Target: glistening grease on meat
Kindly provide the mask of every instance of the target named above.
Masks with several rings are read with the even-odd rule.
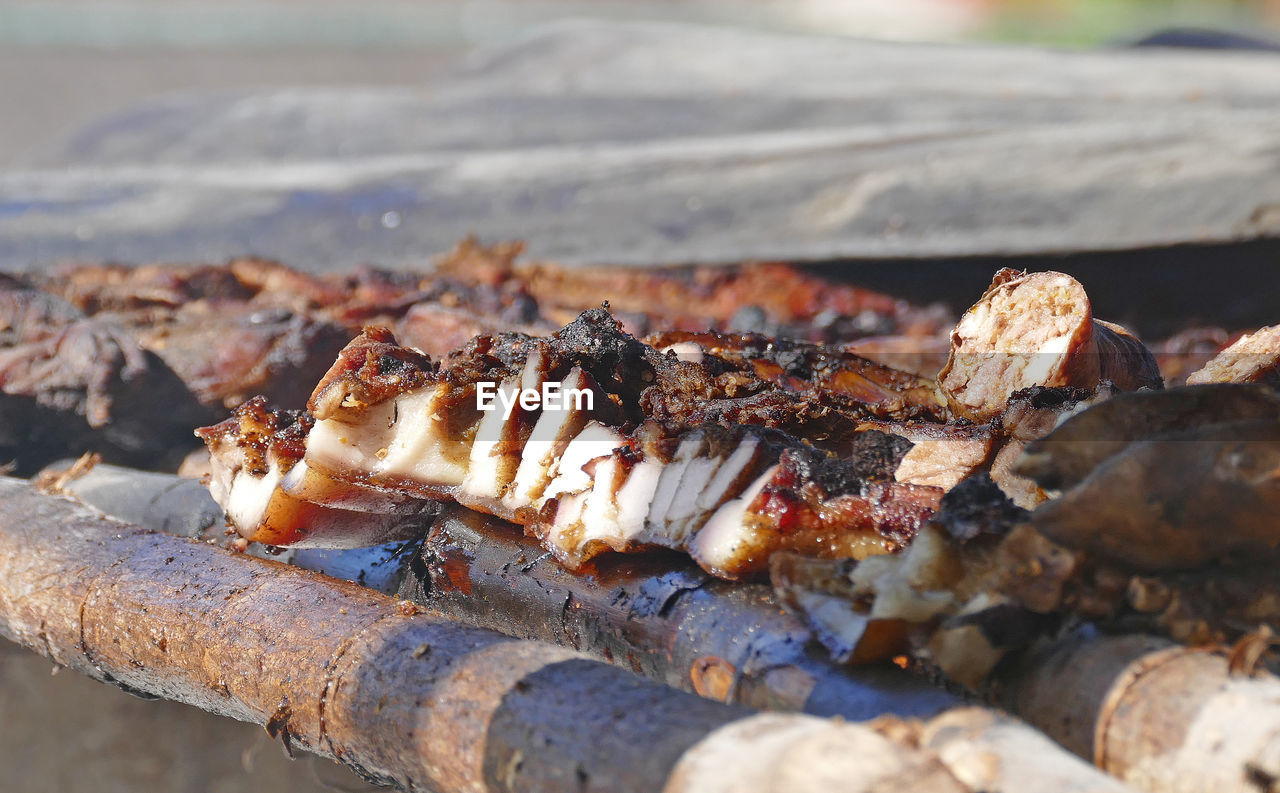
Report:
[[[597,308],[547,339],[513,334],[478,338],[442,365],[397,344],[388,330],[371,329],[347,346],[308,403],[314,417],[296,460],[286,466],[279,454],[255,468],[238,460],[232,427],[202,431],[214,448],[215,483],[215,495],[227,506],[237,530],[252,540],[283,535],[269,503],[279,495],[314,504],[287,474],[301,465],[308,474],[362,491],[340,507],[379,511],[379,497],[395,495],[425,501],[449,499],[521,524],[563,563],[574,568],[603,551],[632,551],[656,546],[688,551],[706,570],[728,579],[762,574],[773,552],[789,550],[812,555],[860,558],[901,548],[936,505],[940,489],[893,481],[893,472],[909,444],[886,433],[855,430],[849,418],[839,444],[846,456],[815,446],[776,428],[830,423],[811,404],[738,362],[709,355],[695,362],[662,352],[627,335],[607,312]],[[780,398],[753,424],[706,419],[716,416],[751,416],[727,406],[771,394]],[[537,393],[581,394],[591,398],[537,403]],[[504,405],[476,398],[502,391]],[[232,496],[258,501],[251,509]],[[331,492],[323,506],[336,508]]]

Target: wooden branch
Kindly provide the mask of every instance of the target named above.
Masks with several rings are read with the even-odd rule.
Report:
[[[574,648],[670,685],[724,701],[768,709],[800,711],[861,721],[885,714],[926,718],[961,704],[957,698],[895,667],[851,667],[833,664],[825,652],[811,643],[809,629],[778,606],[768,586],[718,582],[679,554],[600,557],[584,575],[567,572],[519,529],[495,518],[455,507],[446,509],[434,524],[421,552],[406,551],[401,559],[389,560],[391,549],[285,551],[280,560],[400,595],[449,618],[521,638],[540,640]],[[65,491],[114,516],[154,530],[186,536],[221,536],[222,512],[197,481],[100,464],[65,485]]]
[[[957,698],[894,666],[856,667],[837,665],[813,642],[810,630],[777,604],[768,586],[717,581],[678,554],[601,556],[577,573],[568,572],[518,529],[499,520],[463,509],[447,509],[437,518],[417,558],[410,565],[401,596],[473,625],[569,646],[635,670],[657,680],[719,700],[768,709],[790,710],[862,720],[885,714],[928,717],[961,704]]]
[[[1247,652],[1223,653],[1177,645],[1164,639],[1138,635],[1101,638],[1080,633],[1024,658],[1001,683],[1001,702],[1069,748],[1136,787],[1152,791],[1213,791],[1217,793],[1271,793],[1280,779],[1280,679],[1248,668]]]
[[[212,712],[263,725],[283,742],[341,760],[369,778],[413,790],[558,790],[645,791],[661,789],[677,763],[692,764],[727,741],[719,729],[734,724],[734,736],[770,770],[803,782],[813,775],[785,750],[817,741],[884,751],[893,766],[945,791],[964,791],[934,755],[865,727],[796,716],[756,718],[750,712],[684,694],[549,644],[520,641],[434,617],[353,584],[120,523],[68,500],[41,494],[22,481],[0,479],[0,633],[80,672],[134,691],[193,704]],[[881,768],[849,788],[866,791],[883,781]],[[745,790],[760,788],[733,769],[720,770]]]
[[[0,481],[0,633],[97,679],[263,725],[287,743],[338,759],[369,777],[411,790],[666,791],[881,791],[902,786],[946,793],[1028,790],[1121,793],[1125,787],[1065,753],[1021,723],[978,708],[957,708],[925,723],[886,717],[867,725],[797,714],[760,714],[685,694],[564,649],[460,625],[350,583],[118,522],[64,498],[45,495],[14,479]]]

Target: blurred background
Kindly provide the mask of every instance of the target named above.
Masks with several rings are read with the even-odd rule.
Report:
[[[816,34],[827,39],[868,39],[939,43],[938,51],[956,43],[991,45],[1011,43],[1077,51],[1114,49],[1139,42],[1253,50],[1273,50],[1280,39],[1280,0],[422,0],[274,0],[218,2],[214,0],[51,0],[44,2],[0,0],[0,223],[0,265],[19,268],[43,255],[48,261],[69,255],[131,258],[115,252],[163,250],[162,254],[219,257],[254,251],[281,236],[281,230],[298,227],[316,241],[314,250],[299,242],[272,253],[304,267],[317,249],[347,266],[365,255],[382,263],[394,257],[424,261],[470,229],[473,218],[492,225],[490,206],[479,201],[502,186],[496,177],[457,199],[455,205],[472,214],[434,237],[411,237],[414,207],[431,223],[439,222],[441,201],[452,200],[447,190],[438,195],[429,188],[459,178],[444,166],[424,165],[412,180],[399,171],[383,172],[376,156],[351,166],[351,181],[400,178],[396,191],[346,189],[344,181],[334,189],[321,177],[319,187],[307,181],[310,171],[281,172],[280,183],[297,176],[302,183],[281,199],[271,178],[226,197],[217,190],[234,190],[247,175],[257,175],[267,159],[246,148],[243,162],[228,155],[226,161],[243,168],[226,175],[199,170],[208,164],[200,139],[187,146],[181,134],[169,134],[163,124],[199,116],[186,105],[166,113],[147,109],[157,98],[177,94],[203,98],[296,87],[421,90],[465,69],[469,52],[479,49],[493,53],[542,25],[569,18],[605,21],[675,22],[756,32]],[[1079,227],[1069,227],[1071,240],[1030,241],[1013,252],[1022,256],[1055,255],[1075,245],[1076,258],[1054,266],[1092,274],[1090,284],[1112,284],[1111,293],[1099,288],[1099,300],[1114,299],[1105,316],[1123,320],[1134,288],[1182,318],[1193,317],[1197,307],[1182,299],[1226,305],[1227,296],[1204,297],[1216,284],[1238,298],[1247,290],[1265,302],[1266,317],[1254,317],[1247,306],[1235,313],[1246,322],[1275,321],[1272,291],[1258,287],[1264,277],[1272,277],[1280,228],[1280,194],[1274,195],[1280,163],[1267,123],[1280,124],[1274,113],[1280,93],[1280,67],[1226,58],[1221,70],[1204,78],[1176,63],[1164,63],[1165,74],[1181,75],[1166,93],[1164,77],[1135,81],[1124,118],[1134,127],[1110,132],[1113,149],[1083,147],[1076,155],[1083,159],[1104,152],[1088,164],[1098,166],[1051,184],[1029,202],[1017,190],[1044,182],[1042,170],[1011,171],[1006,182],[955,179],[955,189],[932,204],[922,188],[913,200],[894,180],[863,182],[837,174],[819,197],[830,202],[810,207],[821,222],[834,227],[844,224],[881,247],[860,243],[849,256],[919,256],[909,267],[875,267],[875,260],[856,272],[859,278],[909,272],[912,283],[933,285],[968,302],[977,294],[996,265],[985,259],[961,267],[945,256],[1008,255],[1002,245],[1024,230],[1067,228],[1065,206],[1097,207],[1102,185],[1116,187],[1119,205],[1139,209],[1164,192],[1161,179],[1186,187],[1184,203],[1173,202],[1147,213],[1152,225],[1179,231],[1178,242],[1215,241],[1223,247],[1207,252],[1196,249],[1180,258],[1250,274],[1251,291],[1223,278],[1187,291],[1190,277],[1161,279],[1154,291],[1142,274],[1126,279],[1108,274],[1141,272],[1139,267],[1171,267],[1180,257],[1115,235],[1136,252],[1120,255],[1080,253],[1080,239],[1086,249],[1109,212],[1106,208],[1078,214]],[[260,729],[221,720],[173,703],[145,702],[70,673],[51,677],[49,662],[0,640],[0,765],[8,769],[0,789],[25,793],[55,792],[118,793],[138,790],[187,792],[369,790],[362,782],[341,768],[309,757],[292,763]],[[1054,59],[1032,54],[1007,61],[1033,73],[1023,83],[1011,78],[1010,88],[994,80],[965,97],[948,84],[941,90],[924,80],[919,83],[930,91],[921,118],[952,113],[938,97],[954,97],[958,115],[978,107],[980,118],[1001,99],[1007,105],[1045,108],[1022,117],[1008,111],[1009,139],[996,139],[989,151],[1003,158],[1009,140],[1035,139],[1044,143],[1024,160],[1033,165],[1060,159],[1059,140],[1088,139],[1117,116],[1110,85],[1094,85],[1093,63],[1076,64],[1072,84],[1047,65]],[[901,183],[907,187],[938,185],[938,169],[911,170],[924,158],[911,148],[918,131],[897,107],[888,108],[884,125],[875,114],[883,105],[868,102],[867,126],[861,127],[863,108],[840,94],[847,73],[840,70],[819,98],[832,106],[831,127],[842,119],[848,124],[852,141],[817,139],[816,154],[803,148],[796,153],[795,192],[807,200],[813,190],[799,178],[822,171],[826,161],[805,158],[845,153],[852,159],[847,171],[857,176],[864,163],[853,158],[868,147],[859,135],[883,134],[901,147],[900,160],[871,166],[902,170]],[[687,237],[752,226],[730,205],[717,216],[699,195],[678,192],[705,188],[695,177],[656,197],[672,201],[678,214],[709,218],[704,225],[673,227],[664,217],[651,222],[648,239],[656,245],[635,255],[638,260]],[[611,193],[599,188],[616,177],[617,161],[607,161],[575,182],[540,191],[535,183],[528,193],[562,202],[547,217],[576,214],[571,204],[580,194],[595,213],[616,193],[631,192],[627,184]],[[455,87],[454,104],[417,105],[397,96],[373,98],[385,108],[408,107],[403,116],[423,123],[403,134],[414,138],[407,144],[393,140],[387,151],[408,152],[435,127],[440,108],[472,108],[478,129],[490,119],[463,101],[472,96]],[[152,117],[160,130],[121,155],[106,144],[87,151],[109,163],[125,163],[114,171],[72,147],[57,151],[78,132],[97,124],[94,140],[116,141],[113,117],[145,131]],[[318,126],[316,141],[324,139],[323,119],[332,108],[317,99],[311,117],[284,101],[275,116],[259,107],[263,117],[293,145],[291,114],[297,115],[300,134]],[[1005,215],[1021,222],[963,249],[928,235],[946,223],[980,232]],[[1131,145],[1129,132],[1144,129],[1153,117],[1171,118],[1186,120],[1167,134],[1167,149]],[[782,96],[773,111],[756,117],[766,143],[775,127],[790,134],[784,123],[809,105]],[[746,146],[739,171],[726,166],[725,174],[754,178],[760,194],[773,194],[773,174],[757,168],[756,150]],[[955,127],[957,174],[985,176],[990,162],[969,167],[964,155],[974,147],[963,117]],[[212,130],[257,127],[255,117],[236,118],[245,107],[233,103],[210,110]],[[485,80],[493,74],[503,75],[501,56],[472,71],[461,84],[466,90],[487,91]],[[510,97],[499,95],[499,104],[518,118],[541,97],[535,89],[523,94],[513,88]],[[746,117],[758,102],[751,96],[733,105],[734,91],[718,91],[713,80],[706,94]],[[238,204],[260,215],[205,222],[209,206]],[[799,215],[789,232],[798,252],[805,236],[828,228]],[[345,237],[325,238],[323,230],[332,216],[350,221],[357,211],[364,212]],[[904,196],[919,203],[922,233],[905,226],[900,216]],[[173,243],[166,248],[147,247],[146,241],[162,235],[155,226],[157,210],[173,223],[166,232]],[[513,216],[527,214],[532,201],[516,185],[507,204]],[[213,196],[206,206],[180,191],[196,181],[196,173]],[[364,127],[335,111],[335,129],[369,133],[378,121]],[[1187,213],[1205,207],[1204,222],[1226,232],[1188,228]],[[1009,203],[994,202],[986,215],[971,208],[981,191]],[[580,250],[562,245],[554,254],[590,258],[598,248],[583,243]],[[673,111],[673,119],[693,116],[687,108],[705,106],[699,94]],[[138,231],[117,244],[106,239],[114,224]],[[617,214],[638,226],[644,219],[628,205],[618,202]],[[1238,187],[1245,178],[1255,178],[1254,193],[1227,207],[1228,198],[1249,192]],[[477,158],[465,175],[478,183],[488,162]],[[1063,119],[1078,111],[1081,133],[1060,129]],[[148,140],[170,141],[165,160],[146,146]],[[735,117],[700,120],[710,129],[718,122],[736,134]],[[871,198],[881,194],[894,203],[882,218]],[[1108,65],[1106,74],[1126,76],[1135,71],[1125,63]],[[585,89],[582,107],[594,114],[601,105]],[[573,235],[551,225],[550,236],[559,243]],[[775,51],[796,55],[800,48],[784,41]],[[1005,61],[987,61],[985,76],[997,72]],[[636,97],[647,98],[648,86],[636,78]],[[404,240],[395,247],[377,235],[397,234]],[[660,172],[650,184],[666,188],[671,182]],[[624,238],[615,251],[641,250]],[[453,140],[444,140],[445,160],[451,163]],[[1008,262],[1018,266],[1036,266],[1037,260],[1026,258]],[[947,280],[960,271],[970,280],[958,285]],[[379,156],[382,139],[375,136],[368,149]],[[1238,146],[1239,132],[1253,129],[1253,137]],[[616,151],[627,152],[624,136],[615,136]],[[837,66],[848,62],[841,53],[827,54]],[[810,111],[810,119],[824,120],[825,107]],[[550,105],[545,117],[559,119],[560,107]],[[905,279],[900,277],[882,287],[900,290]],[[632,73],[618,67],[617,74],[643,77],[643,67]],[[635,131],[630,117],[620,119],[627,132]],[[518,226],[497,233],[525,236]],[[276,160],[300,153],[295,144]],[[760,215],[781,214],[761,203]],[[90,246],[95,234],[105,240],[100,248]],[[818,260],[835,249],[825,248],[811,256]],[[722,152],[717,138],[706,151]],[[598,141],[584,135],[583,146],[594,146]],[[667,131],[666,122],[644,129]],[[123,117],[116,115],[129,108],[143,108]],[[549,124],[549,138],[563,131]],[[557,160],[546,172],[564,170]],[[67,239],[84,243],[78,248],[64,244]],[[133,139],[122,133],[118,138],[127,145]],[[530,145],[542,144],[533,131]],[[1236,122],[1222,114],[1237,111]],[[97,190],[101,199],[83,196]],[[763,239],[776,239],[767,228]],[[143,155],[128,161],[127,152]],[[527,54],[536,65],[538,53]],[[227,230],[242,229],[238,237]]]
[[[753,29],[912,41],[1023,42],[1078,48],[1130,42],[1169,29],[1209,29],[1280,41],[1280,0],[421,0],[231,0],[48,0],[44,2],[1,0],[0,5],[0,103],[7,109],[0,127],[0,167],[23,164],[51,139],[109,112],[167,92],[322,85],[418,86],[447,68],[466,49],[509,40],[541,24],[565,18],[688,22]]]

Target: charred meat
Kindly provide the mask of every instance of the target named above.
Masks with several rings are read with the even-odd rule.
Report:
[[[477,339],[442,365],[397,343],[387,330],[371,329],[347,346],[308,402],[315,423],[305,431],[305,449],[294,465],[371,493],[376,510],[378,493],[429,501],[446,499],[520,523],[565,564],[574,568],[601,552],[664,547],[688,551],[706,570],[729,579],[764,572],[770,556],[783,548],[811,555],[860,558],[901,548],[936,505],[940,489],[893,481],[892,475],[908,444],[884,433],[850,430],[844,441],[852,456],[843,457],[779,430],[776,425],[805,426],[815,420],[793,393],[736,362],[710,355],[695,362],[657,349],[626,334],[608,313],[596,308],[547,339],[513,334]],[[236,426],[201,431],[214,448],[215,481],[266,471],[242,490],[267,503],[278,494],[305,499],[288,476],[272,477],[270,463],[253,470],[231,453]],[[236,529],[252,540],[280,536],[266,506],[233,514]],[[714,408],[772,394],[782,397],[760,421],[743,421],[751,413]],[[696,404],[701,411],[668,409],[676,403]],[[222,487],[217,496],[229,504],[233,487]],[[367,541],[356,531],[351,543]]]

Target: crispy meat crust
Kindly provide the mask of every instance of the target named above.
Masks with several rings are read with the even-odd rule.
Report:
[[[342,349],[337,360],[320,380],[307,403],[307,408],[321,421],[341,412],[359,411],[386,401],[403,392],[417,388],[435,380],[438,370],[430,358],[412,349],[401,346],[389,329],[377,326],[366,328],[363,333]]]
[[[726,334],[711,332],[665,332],[651,336],[645,341],[661,350],[691,344],[712,356],[745,364],[755,376],[789,391],[806,394],[822,394],[828,401],[844,399],[846,412],[870,413],[903,420],[919,418],[937,420],[945,419],[945,402],[934,383],[914,375],[878,364],[857,355],[826,346],[776,339],[750,333]]]

